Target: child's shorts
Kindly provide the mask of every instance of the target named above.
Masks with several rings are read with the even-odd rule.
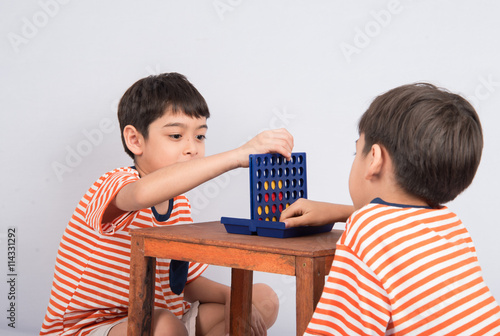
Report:
[[[185,313],[181,319],[185,326],[188,332],[188,336],[195,336],[196,332],[196,320],[198,313],[199,302],[197,301],[191,304],[191,308]],[[116,325],[127,321],[127,318],[121,320],[111,324],[99,327],[93,330],[88,336],[108,336],[110,330]]]

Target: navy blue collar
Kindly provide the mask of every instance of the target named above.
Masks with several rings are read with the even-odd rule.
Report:
[[[173,207],[173,199],[170,199],[169,201],[169,205],[167,213],[163,214],[159,214],[153,205],[153,207],[151,207],[152,212],[154,215],[156,220],[162,222],[164,222],[168,220],[171,214]]]
[[[405,208],[414,208],[431,209],[435,209],[429,206],[415,205],[400,204],[394,203],[390,203],[385,201],[380,198],[376,198],[370,202],[372,203],[379,204],[396,207]]]

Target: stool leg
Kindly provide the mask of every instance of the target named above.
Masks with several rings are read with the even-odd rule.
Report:
[[[127,336],[148,336],[152,335],[152,323],[154,300],[156,258],[144,256],[144,240],[142,237],[136,238],[132,235],[130,270],[129,304],[128,319],[128,325]]]
[[[312,317],[313,313],[320,298],[323,290],[325,279],[325,258],[323,257],[312,258],[302,257],[296,257],[296,315],[297,319],[296,324],[296,335],[303,335]]]
[[[252,301],[253,271],[232,268],[231,285],[230,319],[230,335],[242,335],[240,336],[250,335],[251,331],[250,323],[251,319]]]

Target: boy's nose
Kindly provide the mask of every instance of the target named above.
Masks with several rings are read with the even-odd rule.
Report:
[[[187,140],[186,143],[184,151],[185,155],[195,155],[199,152],[198,151],[196,144],[191,140]]]

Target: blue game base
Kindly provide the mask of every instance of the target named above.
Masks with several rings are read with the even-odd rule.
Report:
[[[286,238],[303,236],[331,231],[334,224],[330,224],[321,226],[310,226],[286,228],[284,222],[279,222],[256,220],[228,217],[221,217],[221,223],[224,224],[225,228],[228,233],[251,235],[279,238]]]

